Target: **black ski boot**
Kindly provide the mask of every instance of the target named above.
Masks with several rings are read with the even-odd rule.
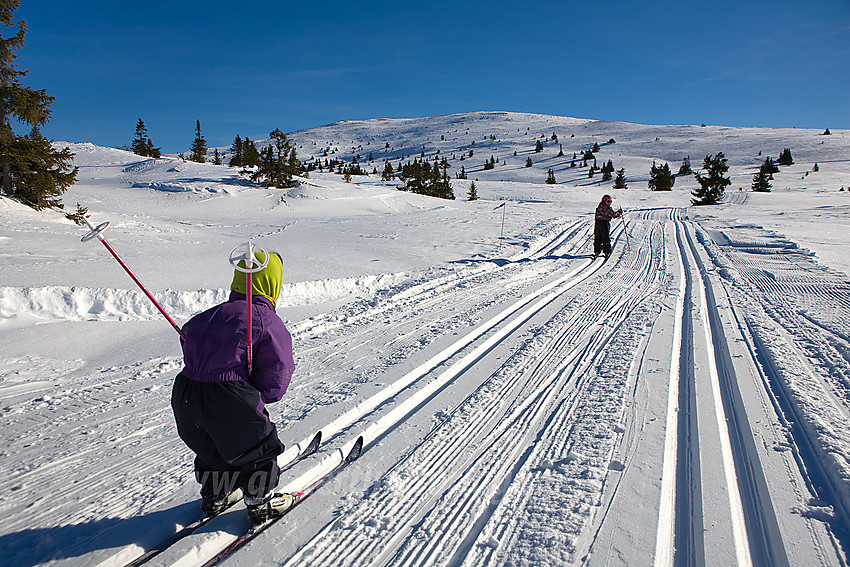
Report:
[[[213,497],[205,496],[202,498],[201,507],[203,514],[210,517],[218,515],[220,513],[243,498],[243,494],[241,488],[236,488],[230,495],[222,497]]]
[[[294,505],[296,500],[294,495],[289,493],[273,493],[263,498],[260,502],[256,502],[251,498],[246,498],[246,502],[248,517],[252,524],[258,525],[283,515]]]

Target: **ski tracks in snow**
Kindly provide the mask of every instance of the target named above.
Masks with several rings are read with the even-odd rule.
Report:
[[[683,209],[633,213],[627,247],[622,223],[611,228],[617,249],[609,261],[588,258],[588,221],[553,225],[521,255],[504,259],[483,259],[384,280],[379,292],[291,326],[298,343],[298,384],[273,416],[289,445],[322,429],[322,449],[285,473],[283,487],[295,487],[356,438],[363,437],[363,457],[224,563],[270,559],[285,565],[518,565],[605,564],[706,565],[842,564],[844,535],[829,526],[850,507],[849,472],[830,437],[829,419],[849,419],[848,282],[825,271],[781,239],[754,233],[745,243],[686,219]],[[56,487],[66,467],[90,467],[92,473],[45,511],[75,516],[108,533],[124,512],[159,505],[168,494],[148,494],[149,503],[125,501],[132,488],[114,480],[138,464],[126,481],[148,477],[153,486],[190,491],[189,458],[173,437],[168,406],[127,423],[125,408],[141,398],[152,409],[151,378],[175,373],[177,360],[158,360],[127,368],[104,369],[57,399],[46,396],[30,402],[55,406],[45,413],[16,400],[37,395],[38,382],[3,376],[6,412],[32,413],[30,430],[19,427],[12,442],[34,454],[15,455],[29,470],[14,471],[4,493],[13,493],[31,482]],[[238,505],[159,557],[155,564],[199,565],[234,538],[245,522]],[[125,563],[145,550],[145,538],[106,537],[119,545],[74,558],[85,563]],[[74,420],[88,425],[86,451],[39,457],[47,441],[61,451],[70,447],[49,435],[74,433]],[[31,517],[8,497],[0,502],[17,527],[52,524],[50,517]],[[169,512],[164,524],[191,513],[190,503]],[[800,423],[799,415],[823,417]],[[328,372],[348,377],[328,381]]]
[[[630,357],[629,351],[639,340],[651,315],[651,299],[663,274],[663,233],[659,224],[651,222],[643,235],[644,243],[619,261],[616,268],[583,259],[572,263],[573,270],[534,292],[501,313],[511,312],[511,317],[477,328],[495,334],[471,341],[472,351],[443,374],[465,386],[434,393],[419,413],[441,406],[438,421],[367,493],[300,550],[288,564],[374,565],[379,564],[410,565],[504,563],[507,557],[527,556],[534,564],[567,562],[575,550],[574,543],[592,514],[608,470],[614,445],[621,431],[620,423],[629,373],[606,371],[608,365]],[[586,238],[586,232],[568,242],[566,256],[574,255]],[[439,399],[457,397],[459,389],[466,392],[459,402]],[[540,540],[552,539],[554,544],[541,549]],[[562,261],[557,271],[566,271],[571,264]],[[553,256],[552,247],[545,247],[544,256]],[[486,287],[477,290],[484,297],[490,290]],[[497,280],[490,284],[499,288],[504,284]]]

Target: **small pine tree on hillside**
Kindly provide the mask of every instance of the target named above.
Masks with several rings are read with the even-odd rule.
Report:
[[[533,165],[532,161],[530,157],[528,157],[526,162],[525,167],[529,168],[533,166]]]
[[[753,181],[751,187],[752,191],[757,192],[770,192],[771,188],[771,185],[768,179],[768,173],[764,169],[760,169],[758,173],[753,176]]]
[[[831,133],[828,127],[824,132],[823,135],[831,135]]]
[[[785,148],[778,158],[777,162],[779,165],[788,166],[793,165],[793,159],[789,148]]]
[[[554,173],[552,169],[548,169],[548,175],[546,181],[547,184],[556,184],[557,182]]]
[[[693,173],[689,156],[686,156],[683,160],[677,175],[689,175]]]
[[[617,174],[614,183],[613,188],[618,189],[626,189],[627,187],[626,179],[625,174],[625,168],[620,168],[622,169],[617,170]]]
[[[243,142],[240,136],[237,135],[231,147],[231,159],[229,163],[230,167],[238,167],[243,165]]]
[[[214,149],[213,164],[216,165],[221,165],[222,163],[221,156],[217,148]]]
[[[708,155],[704,158],[704,165],[705,175],[699,172],[694,172],[694,176],[701,187],[692,192],[693,197],[692,202],[693,205],[711,205],[716,204],[721,201],[725,193],[725,188],[731,184],[731,180],[723,176],[729,169],[725,156],[721,151],[715,156]]]
[[[134,154],[147,157],[152,157],[157,158],[162,156],[159,148],[154,147],[152,141],[149,139],[146,128],[141,117],[138,121],[135,132],[135,137],[131,144],[131,149]]]
[[[606,163],[602,165],[601,171],[603,175],[602,180],[605,181],[611,181],[615,169],[611,160]]]
[[[201,133],[201,127],[200,122],[198,119],[196,122],[195,137],[191,147],[189,160],[194,162],[205,163],[206,159],[206,153],[207,149],[206,142]]]
[[[765,161],[761,166],[760,171],[764,171],[769,177],[769,179],[772,179],[772,175],[779,172],[781,170],[775,164],[771,158],[767,157]]]
[[[51,141],[44,138],[39,129],[49,121],[51,114],[50,106],[56,98],[47,95],[46,90],[37,90],[21,85],[18,78],[25,76],[26,71],[18,71],[15,64],[17,52],[24,44],[28,28],[25,20],[14,21],[14,13],[19,6],[19,0],[1,0],[0,5],[0,22],[5,27],[0,29],[0,34],[17,25],[17,32],[11,37],[0,37],[0,188],[3,194],[13,197],[36,209],[51,207],[63,208],[61,197],[65,190],[75,182],[78,168],[72,166],[74,155],[67,146],[64,150],[55,150]],[[31,127],[30,133],[22,136],[13,131],[12,122]]]
[[[650,178],[648,182],[649,189],[653,191],[671,191],[675,183],[675,178],[668,164],[665,163],[662,167],[657,167],[654,160],[650,172]]]
[[[392,165],[387,161],[381,175],[381,179],[384,181],[389,181],[393,180],[395,176],[394,171]]]
[[[538,153],[542,152],[543,150],[543,146],[540,140],[537,140],[535,148],[535,152]]]
[[[472,181],[470,185],[469,191],[468,194],[468,201],[473,201],[478,200],[479,196],[478,195],[476,186],[474,181]]]

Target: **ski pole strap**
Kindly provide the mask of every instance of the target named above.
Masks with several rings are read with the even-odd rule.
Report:
[[[177,332],[181,338],[185,340],[185,336],[180,328],[138,278],[108,242],[102,234],[109,224],[108,220],[95,227],[92,226],[86,218],[86,223],[90,230],[88,233],[81,238],[81,242],[86,242],[96,237],[101,242],[124,269],[127,273]]]

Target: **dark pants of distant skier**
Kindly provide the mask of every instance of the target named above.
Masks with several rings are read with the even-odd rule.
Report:
[[[201,494],[206,497],[222,498],[240,486],[246,495],[254,497],[265,495],[277,485],[280,473],[276,458],[284,448],[278,437],[275,425],[270,422],[265,408],[258,410],[261,405],[259,392],[244,381],[235,381],[204,383],[187,379],[180,373],[175,381],[171,399],[179,436],[195,454],[195,472],[198,482],[202,485]]]
[[[607,220],[595,219],[594,240],[594,255],[599,255],[601,251],[606,257],[611,254],[610,227],[610,221]]]

